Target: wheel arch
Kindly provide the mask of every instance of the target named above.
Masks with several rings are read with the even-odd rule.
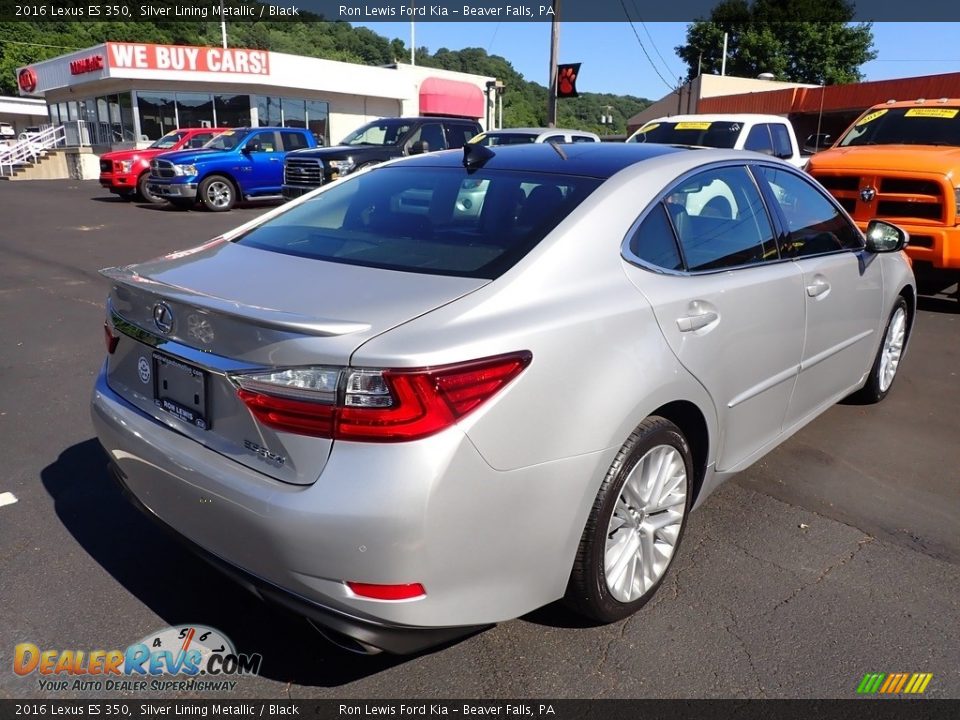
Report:
[[[197,181],[198,193],[199,191],[199,185],[211,177],[218,176],[225,178],[232,184],[237,195],[237,201],[242,200],[243,197],[240,185],[236,177],[231,173],[229,171],[216,169],[218,170],[212,170],[199,177]]]
[[[649,416],[660,416],[675,424],[681,431],[689,444],[694,464],[694,478],[692,500],[696,501],[702,487],[709,461],[710,451],[710,435],[706,418],[698,406],[693,402],[686,400],[677,400],[665,404],[652,411]]]

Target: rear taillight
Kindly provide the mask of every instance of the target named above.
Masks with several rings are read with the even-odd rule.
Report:
[[[271,427],[290,432],[326,438],[376,442],[399,442],[423,438],[447,428],[491,398],[524,370],[533,357],[525,351],[468,362],[432,368],[376,370],[367,369],[301,368],[233,376],[239,396],[259,421]]]
[[[117,347],[119,340],[119,336],[114,333],[113,329],[109,324],[105,322],[103,328],[106,347],[108,354],[113,354]]]

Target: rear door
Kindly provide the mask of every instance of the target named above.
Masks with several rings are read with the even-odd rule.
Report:
[[[461,148],[466,144],[478,133],[478,129],[473,125],[458,122],[444,121],[444,125],[448,147],[452,149],[457,149]]]
[[[877,258],[863,252],[863,237],[832,199],[799,173],[785,168],[761,165],[757,169],[758,178],[767,185],[787,234],[781,248],[782,255],[793,260],[803,277],[806,329],[800,372],[787,417],[787,424],[792,425],[836,400],[858,382],[870,368],[876,347],[882,303],[882,274]]]
[[[758,187],[746,167],[737,165],[704,170],[681,181],[643,219],[630,241],[630,253],[645,268],[627,265],[627,273],[653,306],[661,330],[680,362],[700,381],[713,398],[721,428],[717,468],[726,471],[745,462],[779,436],[795,380],[803,344],[804,318],[802,275],[793,263],[779,261],[773,228]]]

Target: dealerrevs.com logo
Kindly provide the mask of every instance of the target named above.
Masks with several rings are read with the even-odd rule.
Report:
[[[164,691],[229,691],[235,689],[238,677],[258,674],[262,661],[261,654],[239,654],[230,640],[216,629],[200,625],[170,626],[147,636],[123,650],[69,650],[41,649],[33,643],[26,642],[15,645],[13,671],[20,676],[38,675],[39,689],[47,691]]]

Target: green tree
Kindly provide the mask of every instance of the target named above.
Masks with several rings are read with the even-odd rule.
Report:
[[[759,73],[771,72],[779,80],[820,84],[840,84],[862,80],[861,66],[874,58],[872,26],[868,23],[853,24],[853,6],[845,0],[757,0],[751,4],[744,0],[725,0],[713,9],[709,20],[698,20],[687,27],[686,44],[676,47],[677,55],[688,65],[688,78],[694,78],[700,70],[706,74],[719,74],[721,70],[724,32],[728,34],[727,74],[755,78]]]

